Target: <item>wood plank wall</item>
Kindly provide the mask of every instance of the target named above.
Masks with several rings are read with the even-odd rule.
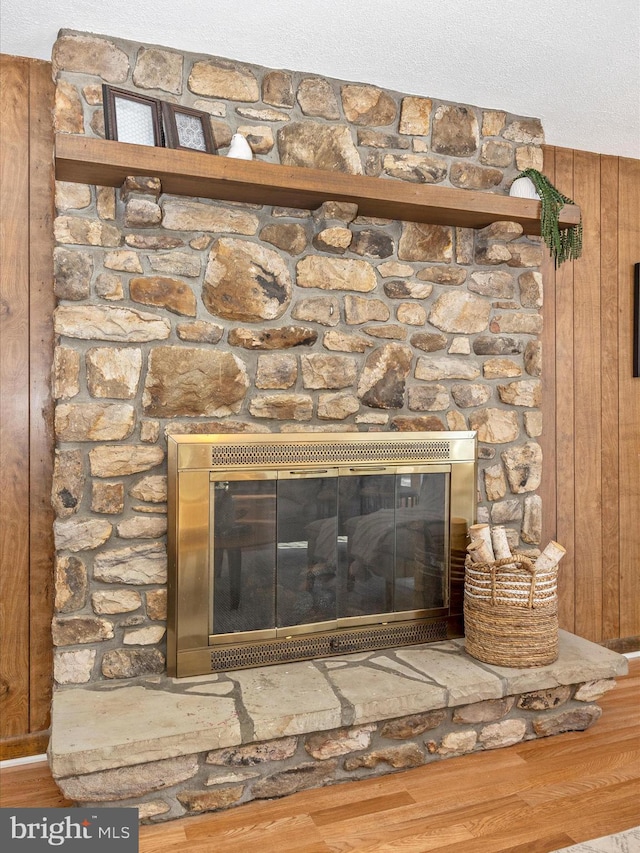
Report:
[[[0,759],[41,753],[47,748],[52,675],[51,621],[53,588],[53,515],[50,501],[53,454],[52,404],[49,390],[53,345],[52,315],[53,307],[53,145],[52,110],[54,94],[50,63],[4,55],[0,59],[0,264],[0,631]]]
[[[544,271],[543,396],[544,431],[542,440],[545,463],[541,493],[543,501],[543,541],[554,537],[568,549],[559,574],[560,625],[588,639],[621,648],[640,648],[640,552],[637,544],[640,531],[640,378],[632,377],[633,268],[640,259],[640,161],[547,146],[544,152],[544,172],[559,189],[582,207],[584,231],[583,257],[577,262],[564,264],[556,271],[548,260]]]

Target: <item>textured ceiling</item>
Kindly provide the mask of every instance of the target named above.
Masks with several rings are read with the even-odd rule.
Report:
[[[528,3],[511,0],[268,0],[0,0],[0,50],[4,53],[48,59],[59,28],[68,28],[250,62],[263,66],[316,73],[350,81],[376,84],[393,90],[541,118],[549,144],[609,154],[640,158],[640,0],[537,0]]]

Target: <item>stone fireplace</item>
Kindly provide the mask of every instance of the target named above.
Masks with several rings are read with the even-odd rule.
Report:
[[[329,196],[313,210],[168,193],[157,175],[136,173],[117,187],[59,181],[56,186],[54,388],[56,448],[53,493],[57,550],[52,767],[70,796],[82,802],[154,802],[151,791],[192,779],[225,791],[211,808],[246,800],[242,772],[236,771],[231,794],[223,781],[202,781],[202,752],[363,723],[355,735],[355,750],[369,748],[375,720],[504,696],[504,684],[494,676],[488,689],[466,691],[414,690],[413,660],[394,650],[374,661],[364,680],[374,685],[382,666],[408,677],[408,699],[389,703],[361,695],[342,701],[336,675],[328,692],[315,681],[321,662],[294,663],[301,687],[319,695],[321,708],[302,703],[287,722],[261,724],[258,707],[250,725],[240,709],[252,706],[250,670],[236,682],[226,676],[205,676],[206,711],[197,696],[201,682],[176,684],[166,670],[174,639],[167,640],[167,446],[207,435],[240,443],[244,437],[332,434],[340,442],[351,436],[476,433],[478,454],[474,462],[477,520],[506,526],[510,545],[535,555],[541,538],[541,367],[542,245],[515,221],[495,221],[479,230],[443,223],[384,218]],[[52,50],[56,82],[55,129],[59,136],[104,137],[103,83],[207,112],[218,153],[198,157],[225,158],[234,132],[244,134],[256,160],[402,184],[407,196],[424,184],[505,196],[519,170],[542,166],[542,128],[538,119],[322,77],[64,30]],[[146,725],[160,707],[191,707],[203,725],[185,733],[175,719],[151,743],[149,732],[116,733],[109,727],[120,712],[130,726],[143,706]],[[161,763],[148,787],[113,783],[120,768],[139,768]],[[172,806],[147,805],[143,815],[170,817],[201,809],[202,799],[172,800]],[[302,744],[286,742],[265,753],[291,770],[302,768]],[[402,764],[382,758],[354,764],[356,776]],[[80,732],[87,719],[102,729],[103,744],[87,744]],[[461,641],[444,642],[444,661],[461,654]],[[607,662],[587,675],[611,679],[617,667]],[[332,776],[326,766],[307,777],[322,785]],[[582,681],[571,663],[560,684]],[[453,724],[449,714],[438,718],[443,739]],[[273,684],[286,683],[279,666],[270,667]],[[455,754],[450,746],[435,745],[429,755]],[[521,737],[535,736],[529,723],[516,726]],[[463,751],[484,747],[469,734]],[[229,576],[229,548],[219,569]],[[90,776],[88,790],[69,783]],[[450,590],[431,609],[441,611]]]

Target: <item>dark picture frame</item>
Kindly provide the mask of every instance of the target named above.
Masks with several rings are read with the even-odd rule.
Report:
[[[633,377],[640,378],[640,263],[636,263],[634,267],[633,320]]]
[[[199,151],[212,154],[216,152],[216,147],[212,132],[209,113],[183,106],[162,101],[162,112],[165,143],[167,147],[184,150]]]
[[[107,139],[128,143],[148,145],[159,147],[163,146],[162,122],[160,101],[156,99],[103,84],[103,104],[105,123],[105,135]]]

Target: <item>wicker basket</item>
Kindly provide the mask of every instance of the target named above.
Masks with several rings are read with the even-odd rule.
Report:
[[[557,566],[547,571],[538,571],[527,556],[516,553],[511,557],[488,563],[472,563],[468,557],[465,566],[464,611],[466,651],[475,658],[485,663],[513,667],[528,667],[545,665],[556,661],[558,653]]]

